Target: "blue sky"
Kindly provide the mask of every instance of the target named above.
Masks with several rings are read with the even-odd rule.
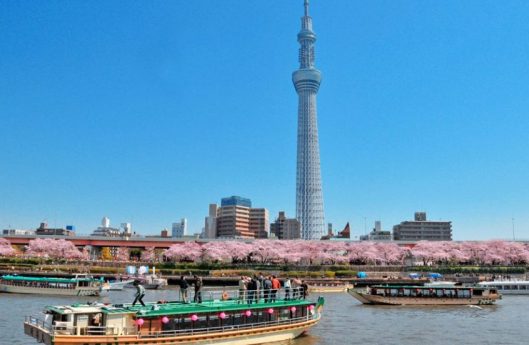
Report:
[[[301,0],[179,1],[113,1],[109,2],[53,1],[1,1],[0,11],[0,227],[33,228],[44,219],[52,226],[76,225],[80,233],[90,233],[106,214],[114,224],[130,221],[141,234],[154,234],[183,217],[188,217],[191,231],[200,231],[209,205],[227,195],[251,197],[254,206],[269,208],[272,220],[280,209],[295,215],[295,172],[297,97],[291,82],[291,73],[298,67],[296,38],[303,9]],[[339,228],[351,221],[354,237],[371,228],[374,220],[381,220],[384,230],[412,217],[415,210],[427,211],[430,219],[453,220],[454,239],[512,238],[512,217],[517,238],[529,238],[529,96],[529,1],[388,1],[312,0],[311,11],[317,36],[316,65],[324,75],[318,98],[319,131],[326,220]]]

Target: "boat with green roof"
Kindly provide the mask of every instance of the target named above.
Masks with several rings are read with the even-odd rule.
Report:
[[[86,274],[79,274],[72,278],[38,277],[11,275],[5,275],[0,278],[0,292],[12,293],[31,294],[53,295],[74,296],[98,296],[101,291],[102,281]]]
[[[300,298],[279,298],[272,302],[266,301],[262,298],[253,301],[241,300],[238,291],[223,291],[218,293],[208,293],[210,297],[200,303],[186,303],[179,301],[159,301],[155,303],[148,303],[144,306],[128,304],[78,304],[63,306],[49,306],[44,309],[44,318],[26,317],[24,328],[26,334],[47,345],[53,345],[142,344],[227,344],[248,345],[282,341],[296,338],[318,323],[321,317],[324,300],[321,296],[316,302]]]

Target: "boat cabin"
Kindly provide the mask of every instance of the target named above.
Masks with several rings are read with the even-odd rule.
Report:
[[[497,295],[498,293],[497,289],[493,288],[473,287],[438,286],[412,286],[378,285],[369,288],[368,293],[371,295],[377,295],[387,297],[403,297],[426,298],[466,298],[466,299],[474,297],[487,297],[490,295]]]

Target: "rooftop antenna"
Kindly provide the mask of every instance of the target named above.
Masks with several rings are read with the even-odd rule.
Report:
[[[512,231],[513,241],[515,241],[515,229],[514,222],[514,218],[512,218]]]

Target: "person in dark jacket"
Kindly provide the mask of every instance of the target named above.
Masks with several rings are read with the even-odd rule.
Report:
[[[179,282],[180,292],[181,299],[184,303],[188,303],[188,289],[189,285],[187,281],[184,276],[181,276],[181,278]]]
[[[202,303],[202,289],[203,283],[202,278],[197,276],[198,275],[194,275],[194,281],[195,279],[194,288],[195,293],[194,296],[194,302],[197,303]]]

